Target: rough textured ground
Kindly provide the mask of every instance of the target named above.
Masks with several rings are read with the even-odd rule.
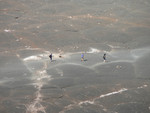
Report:
[[[70,0],[0,0],[0,82],[0,113],[149,113],[150,111],[150,54],[150,12],[150,0],[125,0]],[[48,56],[52,51],[54,60],[51,63]],[[81,53],[85,52],[85,61],[81,62]],[[107,55],[107,61],[104,63],[102,57],[105,52]],[[61,54],[62,58],[59,58],[59,54]]]

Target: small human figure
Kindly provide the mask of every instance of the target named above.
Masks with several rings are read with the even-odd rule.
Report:
[[[81,61],[84,61],[84,53],[82,53],[81,56]]]
[[[52,52],[49,56],[52,63]]]
[[[104,62],[106,62],[106,54],[105,52],[103,56]]]

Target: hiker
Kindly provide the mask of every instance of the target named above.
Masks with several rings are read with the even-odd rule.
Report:
[[[105,52],[103,56],[104,62],[106,62],[106,54]]]
[[[81,61],[84,61],[84,53],[82,53],[81,56]]]
[[[52,52],[49,56],[51,61],[52,61]]]

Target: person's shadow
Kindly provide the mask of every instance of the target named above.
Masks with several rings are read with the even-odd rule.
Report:
[[[88,61],[86,58],[84,61]]]
[[[49,62],[56,62],[56,60],[52,60]]]
[[[85,60],[81,60],[85,62],[85,61],[89,61],[87,59],[83,59]]]

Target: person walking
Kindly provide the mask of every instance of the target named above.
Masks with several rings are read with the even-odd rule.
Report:
[[[52,52],[49,56],[52,63]]]
[[[104,62],[106,62],[106,54],[105,52],[103,56]]]
[[[81,56],[81,61],[84,61],[84,53],[82,53]]]

